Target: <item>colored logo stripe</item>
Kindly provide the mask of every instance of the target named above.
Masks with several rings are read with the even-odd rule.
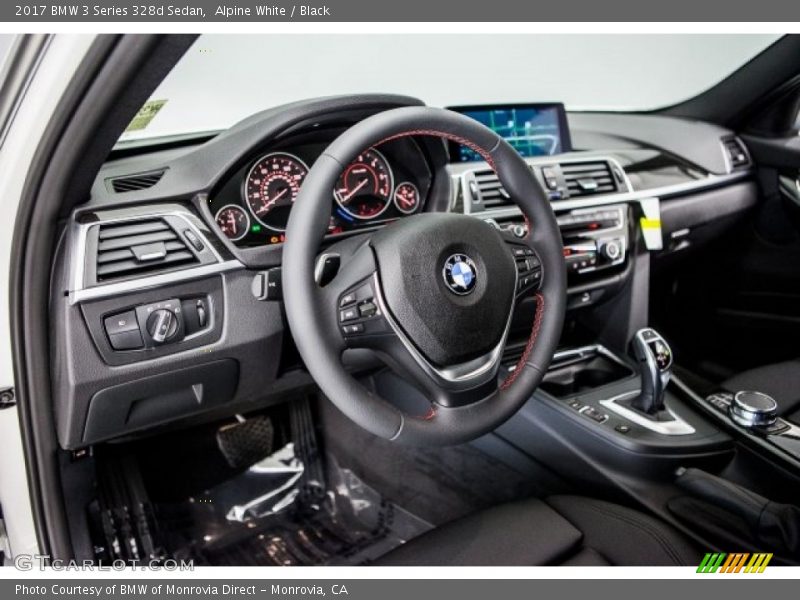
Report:
[[[696,571],[699,573],[715,573],[722,563],[726,556],[726,553],[707,553]]]
[[[715,573],[718,571],[721,573],[763,573],[773,556],[773,553],[756,553],[751,555],[750,553],[706,553],[696,572],[701,573]]]
[[[773,556],[773,553],[755,553],[752,557],[744,571],[746,573],[763,573]]]

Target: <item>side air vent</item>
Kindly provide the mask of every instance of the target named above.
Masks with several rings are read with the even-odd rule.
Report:
[[[471,188],[474,196],[477,191],[478,200],[487,208],[495,208],[504,206],[508,206],[513,204],[509,195],[503,187],[494,171],[489,169],[481,171],[474,172],[474,180],[475,186]]]
[[[750,159],[746,148],[742,140],[736,137],[729,137],[722,140],[723,149],[725,153],[732,170],[743,168],[750,166]]]
[[[609,165],[606,161],[591,161],[593,162],[569,163],[561,163],[561,169],[567,185],[569,197],[573,198],[582,196],[614,193],[618,189],[613,175]]]
[[[100,225],[97,248],[96,275],[97,283],[135,276],[150,275],[170,271],[201,263],[200,259],[194,254],[175,230],[162,218],[150,219]]]
[[[112,189],[116,193],[121,193],[145,189],[152,187],[158,183],[165,173],[165,170],[159,170],[150,172],[114,178],[110,180]]]

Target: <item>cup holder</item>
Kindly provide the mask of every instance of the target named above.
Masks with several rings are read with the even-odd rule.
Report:
[[[591,390],[605,386],[633,375],[632,369],[617,361],[601,348],[597,347],[584,349],[557,354],[548,372],[540,385],[540,389],[557,398],[562,398],[579,394]]]

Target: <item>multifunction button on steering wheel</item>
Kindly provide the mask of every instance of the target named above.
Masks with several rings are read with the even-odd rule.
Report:
[[[321,390],[353,421],[380,437],[408,443],[438,445],[462,443],[489,432],[515,413],[539,385],[555,350],[564,319],[566,278],[560,232],[546,196],[530,169],[508,143],[478,122],[447,110],[413,106],[384,112],[359,122],[335,140],[312,166],[290,215],[284,249],[283,282],[288,322],[301,356]],[[405,136],[437,136],[469,146],[484,158],[528,220],[529,235],[522,240],[477,218],[463,214],[425,213],[401,219],[370,235],[341,243],[341,265],[335,278],[322,288],[314,279],[314,269],[330,216],[331,190],[345,165],[365,149]],[[360,384],[345,369],[341,360],[345,349],[371,348],[392,368],[421,389],[432,404],[426,415],[407,415]],[[504,380],[498,375],[516,301],[525,296],[536,296],[536,310],[531,335],[519,364]]]

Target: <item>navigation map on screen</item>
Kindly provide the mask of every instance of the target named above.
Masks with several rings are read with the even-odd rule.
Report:
[[[558,154],[569,150],[568,137],[564,131],[566,121],[563,115],[563,105],[552,105],[536,106],[531,105],[511,107],[456,107],[451,109],[477,120],[494,131],[506,140],[524,157],[548,156]],[[476,152],[464,146],[458,146],[451,149],[452,160],[456,162],[466,162],[483,160]]]

